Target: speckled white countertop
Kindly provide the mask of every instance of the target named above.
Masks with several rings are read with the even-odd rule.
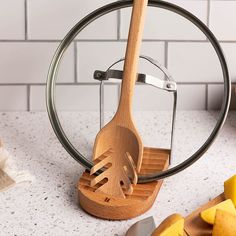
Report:
[[[186,170],[175,176],[166,179],[153,207],[144,215],[128,221],[108,221],[95,218],[87,214],[79,207],[77,201],[76,182],[84,169],[72,159],[62,147],[53,132],[46,113],[22,113],[0,113],[0,136],[4,141],[6,149],[12,154],[19,170],[29,170],[35,177],[35,181],[31,184],[23,184],[0,194],[0,236],[52,235],[87,236],[123,236],[128,228],[135,222],[146,217],[153,215],[157,224],[171,213],[177,212],[185,216],[199,206],[223,191],[223,184],[224,180],[236,173],[236,112],[231,112],[224,128],[213,145],[202,159]],[[173,165],[184,159],[195,151],[207,137],[215,124],[217,114],[208,112],[178,112],[176,127],[174,156]],[[90,155],[94,138],[98,129],[97,114],[89,112],[76,113],[72,112],[62,112],[60,116],[66,132],[74,145],[84,154]],[[170,113],[166,112],[144,112],[134,114],[137,124],[146,146],[166,147],[169,141]]]

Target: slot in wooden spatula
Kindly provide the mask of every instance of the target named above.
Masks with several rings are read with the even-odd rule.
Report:
[[[143,145],[140,137],[136,129],[133,121],[131,112],[132,108],[132,100],[137,74],[138,61],[143,32],[145,15],[148,2],[148,0],[134,0],[128,40],[126,52],[123,77],[120,100],[117,112],[113,118],[98,134],[95,141],[93,152],[93,158],[95,165],[90,172],[93,174],[98,170],[105,166],[108,168],[91,182],[92,187],[106,178],[108,181],[95,191],[118,197],[125,198],[123,191],[124,188],[126,193],[132,193],[132,186],[129,177],[132,177],[134,184],[137,180],[137,175],[132,160],[136,166],[137,171],[140,171],[143,153]]]

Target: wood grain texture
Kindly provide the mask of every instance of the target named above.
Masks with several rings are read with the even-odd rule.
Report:
[[[133,218],[146,212],[152,206],[161,187],[163,181],[155,181],[150,183],[142,184],[138,184],[133,187],[133,191],[132,195],[126,195],[126,199],[118,198],[101,193],[95,193],[96,189],[104,183],[100,183],[95,186],[91,187],[90,183],[95,176],[91,175],[86,171],[85,171],[79,181],[78,186],[78,195],[79,203],[84,210],[90,214],[100,218],[106,219],[117,220],[121,220]],[[162,170],[167,170],[169,163],[169,157],[170,151],[165,149],[145,148],[144,149],[143,163],[139,174],[152,174]]]
[[[127,45],[125,58],[122,85],[121,89],[120,102],[118,107],[118,111],[120,110],[119,116],[117,118],[122,122],[120,123],[126,122],[126,116],[131,116],[132,104],[132,100],[134,89],[135,84],[137,79],[137,73],[138,63],[141,45],[145,19],[148,0],[134,0],[134,2],[131,19],[130,25]]]
[[[212,234],[213,226],[208,224],[202,220],[199,214],[204,210],[214,206],[221,202],[225,200],[224,194],[223,193],[218,196],[204,205],[199,208],[193,212],[188,216],[185,219],[185,230],[188,235],[193,236],[211,236]]]
[[[117,156],[111,148],[105,153],[101,156],[96,158],[95,161],[98,160],[90,171],[90,175],[95,174],[99,169],[105,168],[104,172],[99,175],[94,177],[89,186],[93,187],[99,183],[101,183],[105,178],[106,182],[102,184],[94,192],[100,193],[104,193],[116,197],[120,197],[125,198],[125,192],[128,196],[133,193],[133,189],[132,182],[135,186],[137,183],[137,174],[135,169],[135,165],[130,155],[127,152],[124,158],[117,158]]]
[[[143,152],[143,146],[142,141],[134,124],[132,116],[132,100],[134,88],[137,77],[137,72],[138,62],[141,44],[144,25],[144,22],[148,0],[135,0],[133,6],[128,39],[125,58],[120,100],[117,112],[111,121],[100,130],[96,137],[93,150],[93,160],[99,159],[105,153],[112,150],[112,163],[113,177],[108,179],[109,184],[106,184],[98,190],[106,194],[108,193],[117,197],[124,198],[124,195],[117,186],[117,180],[122,180],[123,184],[128,187],[128,192],[132,192],[128,178],[124,178],[123,168],[126,163],[126,167],[130,165],[130,156],[135,164],[135,169],[139,172],[141,167]],[[126,173],[127,176],[134,175],[136,174],[129,172],[131,169],[133,173],[133,168],[127,168]],[[98,182],[95,179],[94,183]],[[117,178],[114,178],[115,174]]]

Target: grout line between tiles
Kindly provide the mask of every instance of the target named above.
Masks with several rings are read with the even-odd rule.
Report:
[[[205,85],[216,84],[223,85],[223,82],[178,82],[177,80],[177,84],[182,85]]]
[[[206,96],[205,100],[206,104],[205,105],[206,111],[208,111],[208,91],[209,87],[208,89],[208,84],[206,84],[206,92],[205,96]]]
[[[25,83],[0,83],[0,86],[26,86],[31,84]]]
[[[117,13],[117,40],[120,40],[121,38],[121,10],[118,10]]]
[[[47,40],[35,39],[31,39],[21,40],[13,39],[9,40],[5,39],[0,39],[0,43],[6,43],[4,42],[13,43],[55,43],[53,42],[58,43],[62,41],[60,40]]]
[[[121,83],[117,85],[118,92],[118,96],[117,101],[118,101],[117,105],[119,105],[120,96],[121,92]]]
[[[28,39],[24,40],[18,39],[0,39],[0,43],[6,43],[4,42],[13,43],[17,43],[15,42],[24,43],[30,42],[35,43],[59,43],[63,40],[61,39]],[[159,39],[143,39],[143,42],[157,42],[180,43],[207,43],[210,41],[203,39],[205,40],[183,40],[179,39],[177,40],[171,39],[167,40]],[[119,42],[127,42],[127,40],[125,39],[78,39],[73,41],[78,42]],[[221,43],[236,43],[236,40],[218,40],[220,44]]]
[[[0,83],[0,86],[28,86],[26,85],[35,86],[46,86],[46,83]],[[97,82],[86,82],[76,83],[76,84],[73,82],[65,82],[67,83],[59,82],[61,83],[57,83],[55,84],[60,86],[67,85],[71,86],[76,85],[99,85],[99,83]],[[109,83],[109,82],[107,84],[115,84],[111,82]]]
[[[208,29],[210,26],[210,12],[211,4],[210,0],[207,0],[207,23]]]
[[[78,70],[77,65],[77,61],[78,63],[77,58],[77,44],[78,43],[74,42],[74,82],[77,83],[78,81],[77,77],[78,73],[77,68]]]
[[[26,0],[24,2],[24,22],[25,26],[24,24],[25,28],[25,40],[23,41],[28,40],[28,1]]]
[[[176,82],[180,85],[215,85],[213,84],[219,85],[223,85],[223,82],[178,82],[178,81]],[[0,86],[24,86],[28,85],[33,86],[44,86],[47,84],[45,83],[0,83]],[[78,85],[84,86],[82,85],[98,85],[101,83],[97,82],[80,82],[76,83],[72,82],[68,82],[62,83],[64,82],[58,82],[60,83],[56,83],[56,85],[63,86],[63,85],[67,85],[71,86],[75,85],[79,86]],[[110,82],[106,82],[106,85],[114,85],[118,83]],[[231,83],[234,85],[236,84],[235,82],[234,82]],[[141,83],[140,85],[142,85]]]
[[[169,46],[168,42],[165,42],[164,47],[164,65],[167,69],[168,67],[168,54]]]
[[[164,64],[165,68],[169,69],[168,68],[168,51],[169,47],[168,49],[169,45],[168,42],[164,42]],[[167,79],[167,77],[165,74],[165,79]]]

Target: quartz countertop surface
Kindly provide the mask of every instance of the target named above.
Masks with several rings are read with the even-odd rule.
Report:
[[[157,225],[167,216],[176,212],[186,216],[192,211],[212,198],[223,192],[223,181],[236,173],[236,112],[231,112],[223,129],[212,146],[200,160],[184,171],[165,180],[153,206],[148,212],[134,219],[123,221],[111,221],[99,219],[89,215],[82,210],[78,203],[76,186],[78,180],[84,169],[66,152],[56,137],[51,126],[46,112],[8,112],[0,114],[0,136],[4,142],[5,148],[10,152],[18,170],[28,170],[36,178],[31,184],[27,183],[20,184],[0,194],[0,236],[52,235],[87,236],[124,236],[128,228],[134,223],[149,216],[154,216]],[[177,118],[175,132],[172,165],[176,165],[194,153],[203,143],[209,135],[213,128],[217,119],[217,112],[195,111],[182,111],[177,113]],[[98,114],[94,112],[60,112],[59,116],[66,134],[76,148],[86,156],[90,157],[95,136],[98,131]],[[136,124],[146,146],[161,147],[168,148],[170,140],[171,113],[164,111],[159,112],[135,112]],[[112,114],[106,113],[106,121],[110,118]]]

